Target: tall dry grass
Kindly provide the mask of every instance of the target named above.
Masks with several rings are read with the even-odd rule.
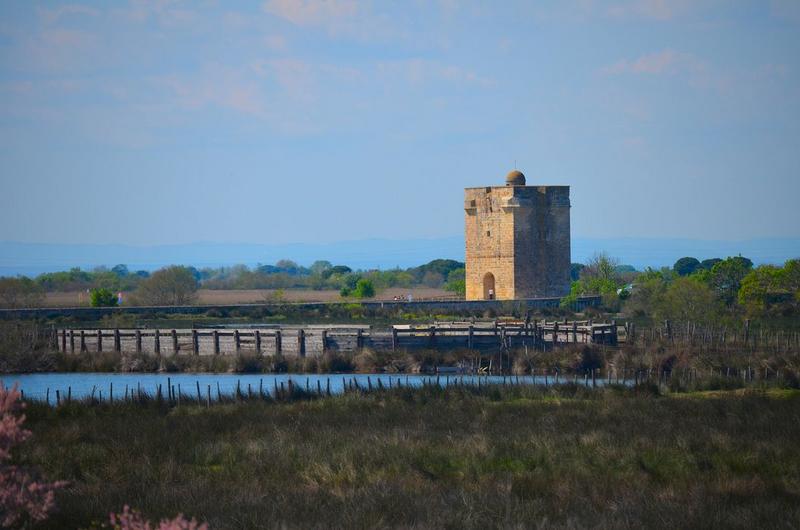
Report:
[[[57,409],[30,406],[29,425],[35,434],[21,458],[72,484],[57,497],[60,510],[43,528],[78,528],[107,515],[108,508],[129,503],[139,507],[150,519],[187,512],[217,528],[378,528],[387,527],[454,528],[518,527],[671,528],[702,527],[761,528],[796,527],[800,518],[800,394],[791,390],[759,390],[664,397],[651,386],[594,390],[572,385],[541,387],[491,385],[480,387],[396,389],[279,403],[256,400],[205,407],[194,405],[169,407],[154,401],[93,406],[75,404]]]

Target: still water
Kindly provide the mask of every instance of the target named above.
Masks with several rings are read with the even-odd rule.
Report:
[[[457,384],[485,384],[551,384],[555,382],[553,376],[497,376],[448,375],[364,374],[250,374],[204,373],[147,374],[141,373],[44,373],[40,374],[0,374],[0,380],[8,387],[18,384],[26,399],[36,399],[55,404],[57,389],[64,400],[69,391],[73,400],[94,396],[106,400],[112,395],[116,399],[121,399],[128,393],[142,391],[154,396],[160,384],[165,396],[169,385],[184,396],[197,397],[198,387],[203,400],[210,393],[212,401],[219,395],[233,396],[238,385],[244,395],[249,391],[256,395],[261,391],[271,396],[282,383],[288,388],[289,380],[297,387],[314,392],[319,388],[326,393],[329,384],[331,394],[341,393],[346,385],[355,380],[360,387],[377,386],[379,380],[383,386],[421,386],[425,384],[438,384],[442,386]],[[592,385],[591,381],[578,377],[578,384]],[[573,378],[565,379],[561,377],[560,383],[572,382]],[[602,385],[607,382],[598,379],[595,384]]]

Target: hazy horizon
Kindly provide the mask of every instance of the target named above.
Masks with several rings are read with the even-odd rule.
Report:
[[[290,259],[306,267],[318,260],[325,260],[359,269],[385,269],[416,266],[437,258],[464,260],[464,236],[451,236],[443,238],[397,240],[386,239],[350,240],[322,244],[302,243],[271,245],[201,242],[179,245],[102,245],[43,244],[0,241],[0,275],[30,275],[79,267],[85,270],[98,266],[128,265],[131,270],[141,269],[150,270],[172,264],[192,265],[200,268],[238,265],[272,264],[281,259]],[[743,255],[753,260],[755,264],[781,264],[787,259],[800,257],[800,238],[766,238],[741,241],[641,238],[572,238],[572,261],[584,263],[595,253],[604,252],[640,270],[649,267],[671,266],[679,257],[690,256],[702,259]]]

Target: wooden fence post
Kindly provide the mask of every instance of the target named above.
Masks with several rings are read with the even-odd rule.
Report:
[[[142,335],[141,330],[137,329],[135,331],[135,346],[137,354],[142,352]]]
[[[118,328],[115,328],[113,333],[114,347],[114,351],[118,353],[122,352],[121,351],[121,341],[120,332]]]
[[[436,344],[436,329],[435,325],[433,325],[429,327],[429,347],[431,348],[435,348]]]
[[[360,327],[357,331],[356,340],[356,349],[360,351],[363,347],[363,331]]]
[[[67,331],[66,329],[62,329],[61,338],[61,345],[62,343],[61,351],[66,354],[67,348],[66,344],[67,342]]]
[[[178,354],[179,350],[179,346],[178,342],[177,331],[174,329],[171,330],[171,334],[173,349],[173,354]]]
[[[474,325],[470,324],[468,330],[468,349],[473,350],[474,348]]]
[[[154,332],[154,352],[158,355],[160,355],[161,351],[160,338],[160,331],[157,327]]]
[[[618,334],[617,324],[616,320],[612,320],[611,339],[611,341],[612,345],[616,346],[618,342],[617,334]]]
[[[198,332],[195,328],[192,331],[192,344],[193,354],[195,355],[199,355],[199,341]]]
[[[305,356],[306,352],[305,336],[305,332],[303,328],[298,330],[298,352],[300,356]]]
[[[396,351],[398,347],[398,332],[397,330],[393,325],[392,330],[392,351]]]
[[[217,356],[220,352],[220,348],[219,333],[216,329],[212,332],[213,344],[213,353]]]
[[[261,335],[260,330],[255,330],[254,333],[254,338],[255,342],[256,352],[259,355],[263,354],[262,353]]]
[[[573,343],[577,343],[577,321],[573,321],[572,326],[572,341]]]
[[[75,341],[74,330],[70,328],[69,337],[70,349],[70,353],[74,353],[75,351]]]
[[[85,331],[82,328],[80,331],[80,351],[82,352],[86,352],[88,351],[86,343]]]
[[[97,349],[98,353],[103,351],[102,341],[103,337],[101,328],[100,330],[99,328],[97,331]]]
[[[281,330],[277,329],[275,333],[275,350],[276,354],[281,354],[282,352],[282,341]]]
[[[559,325],[558,321],[555,321],[553,325],[553,331],[552,336],[553,340],[552,340],[554,350],[556,346],[557,346],[559,338],[558,339],[559,329]]]

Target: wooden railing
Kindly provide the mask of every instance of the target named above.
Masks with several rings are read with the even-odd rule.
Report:
[[[456,322],[425,325],[394,325],[389,331],[375,330],[365,326],[338,327],[275,327],[236,329],[223,328],[177,329],[58,329],[53,338],[59,351],[70,353],[110,351],[163,354],[191,353],[195,355],[252,352],[260,355],[292,353],[300,355],[330,351],[356,351],[366,347],[378,350],[416,349],[421,348],[446,349],[499,349],[527,346],[539,349],[547,349],[574,343],[617,345],[618,339],[616,323],[595,323],[591,321],[556,321],[508,322]]]

